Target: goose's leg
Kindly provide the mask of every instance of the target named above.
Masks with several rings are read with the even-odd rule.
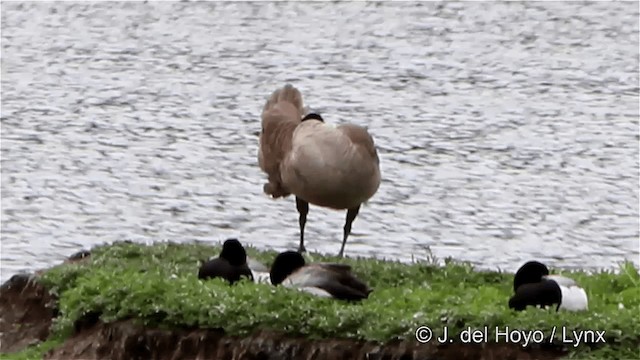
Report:
[[[308,202],[296,196],[296,206],[299,213],[300,238],[299,252],[305,252],[306,250],[304,246],[304,230],[309,209],[309,205]]]
[[[343,240],[342,245],[340,251],[338,255],[340,257],[344,257],[344,250],[348,236],[350,235],[352,223],[358,214],[360,206],[359,204],[356,208],[348,209],[346,219],[345,226],[344,224]]]

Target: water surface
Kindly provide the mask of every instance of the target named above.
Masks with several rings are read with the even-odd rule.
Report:
[[[352,122],[369,127],[379,150],[383,180],[378,193],[361,210],[346,249],[348,256],[373,256],[407,260],[432,255],[470,261],[482,267],[513,270],[532,257],[558,267],[611,268],[626,258],[638,262],[638,95],[638,4],[632,2],[384,3],[321,3],[3,2],[2,7],[2,177],[2,280],[18,271],[45,267],[80,249],[115,240],[188,242],[196,240],[214,243],[233,236],[260,247],[283,250],[297,247],[298,229],[294,199],[272,200],[261,192],[265,177],[257,167],[259,113],[268,94],[289,81],[302,90],[307,105],[332,123]],[[308,250],[338,253],[345,213],[311,206],[306,233]]]

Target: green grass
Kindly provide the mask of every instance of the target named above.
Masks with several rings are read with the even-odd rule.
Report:
[[[89,311],[99,311],[104,322],[127,318],[135,318],[149,325],[165,327],[176,326],[222,328],[230,335],[246,335],[262,328],[315,338],[348,338],[372,340],[384,342],[392,339],[413,339],[416,328],[423,325],[430,326],[438,336],[446,325],[450,334],[456,335],[467,328],[490,327],[490,341],[494,340],[494,327],[528,330],[541,330],[547,337],[556,326],[556,340],[561,340],[561,330],[604,330],[607,343],[590,346],[569,347],[574,358],[613,359],[637,358],[640,341],[640,277],[636,268],[630,263],[620,264],[620,271],[589,274],[582,272],[562,272],[578,281],[589,294],[589,311],[576,313],[537,309],[520,312],[511,311],[507,305],[512,289],[513,274],[476,270],[468,264],[449,262],[443,267],[423,263],[407,264],[363,258],[338,259],[311,253],[312,261],[342,261],[354,265],[354,272],[374,289],[368,300],[355,304],[314,297],[294,290],[243,281],[232,287],[220,280],[201,281],[197,279],[198,260],[219,254],[220,248],[201,244],[158,243],[151,246],[129,243],[116,244],[94,248],[88,262],[56,266],[43,275],[42,281],[59,296],[61,315],[54,322],[54,336],[69,334],[74,322]],[[262,252],[248,246],[248,254],[268,265],[277,253],[270,251]],[[24,354],[34,350],[41,357],[41,353],[31,348],[8,358],[27,359]]]

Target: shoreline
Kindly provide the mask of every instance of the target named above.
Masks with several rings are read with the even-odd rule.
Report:
[[[635,267],[640,268],[640,262],[634,260],[640,260],[640,258],[630,256],[625,259],[611,260],[609,266],[553,266],[554,261],[548,261],[554,259],[542,259],[556,269],[567,271],[581,271],[587,273],[595,273],[605,271],[616,273],[620,271],[620,264],[628,262],[632,263]],[[59,253],[54,260],[48,261],[40,266],[36,265],[30,268],[21,267],[14,270],[5,275],[4,267],[0,272],[0,285],[9,280],[12,276],[29,274],[40,272],[58,265],[77,253],[71,252],[71,254],[64,255]],[[366,256],[356,255],[357,258],[373,259],[375,260],[399,262],[409,265],[415,262],[430,261],[428,260],[435,257],[429,250],[425,250],[426,255],[416,259],[379,256]],[[484,266],[477,261],[456,259],[453,261],[461,261],[472,264],[476,269],[484,271],[503,271],[507,267],[495,266]],[[206,245],[213,247],[219,246],[222,241],[210,241],[212,242],[197,241],[194,243]],[[510,273],[515,273],[519,265],[514,263],[507,272]],[[101,247],[110,244],[123,242],[121,241],[113,241],[115,242],[97,244],[93,247]],[[319,252],[312,252],[322,256],[331,257],[333,253],[329,252],[323,253]],[[444,265],[447,258],[438,259],[437,265]],[[260,251],[270,251],[265,247],[255,247]],[[170,241],[160,241],[153,244],[164,243],[174,243]],[[192,242],[185,242],[180,244],[188,245],[193,243]],[[143,245],[147,242],[139,242]],[[12,265],[7,268],[13,268]]]
[[[534,358],[553,359],[571,355],[590,358],[624,358],[637,349],[639,327],[629,315],[640,309],[640,292],[637,267],[627,264],[618,275],[605,272],[598,274],[575,273],[592,293],[593,305],[587,313],[556,313],[542,310],[517,313],[505,309],[513,275],[476,269],[466,264],[451,262],[441,267],[426,263],[409,264],[369,259],[343,259],[375,287],[371,297],[359,304],[347,304],[247,282],[231,287],[219,281],[202,282],[195,279],[196,255],[216,255],[220,248],[196,244],[159,243],[144,245],[124,242],[95,247],[89,256],[68,259],[61,264],[29,276],[16,275],[2,285],[2,359],[51,358],[105,358],[127,358],[143,347],[149,350],[144,356],[164,359],[193,357],[242,359],[264,353],[274,358],[372,358],[411,359],[432,358],[444,359],[490,357],[523,359]],[[524,338],[500,342],[492,341],[496,331],[508,327],[522,332],[508,331]],[[589,335],[588,330],[604,332],[603,343],[594,335],[584,344],[575,345],[575,331]],[[433,328],[432,339],[426,344],[415,339],[420,324]],[[276,253],[248,248],[249,255],[266,263]],[[617,294],[606,288],[600,297],[598,286],[606,286],[616,282]],[[317,261],[336,260],[324,255],[310,254]],[[590,330],[587,323],[607,317]],[[184,344],[169,352],[168,344]],[[195,339],[208,338],[206,347]],[[562,341],[569,334],[574,342]],[[449,283],[458,283],[459,290],[451,287]],[[528,333],[528,342],[522,346]]]

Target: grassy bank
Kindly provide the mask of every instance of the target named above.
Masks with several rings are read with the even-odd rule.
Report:
[[[579,331],[594,330],[605,331],[605,344],[568,346],[576,358],[613,359],[637,358],[640,332],[640,279],[637,269],[630,263],[622,264],[618,273],[604,272],[593,274],[578,272],[565,273],[578,281],[589,294],[589,311],[580,313],[556,312],[552,310],[531,309],[516,313],[506,306],[512,291],[512,274],[474,270],[469,264],[449,263],[440,267],[422,263],[408,264],[368,259],[344,259],[354,266],[354,272],[375,290],[368,299],[357,305],[319,298],[296,291],[268,285],[243,282],[231,287],[219,280],[201,281],[197,279],[198,260],[219,254],[220,248],[199,244],[183,244],[161,243],[150,246],[128,243],[118,243],[93,249],[91,257],[86,261],[53,267],[42,276],[42,281],[60,297],[60,315],[55,321],[53,339],[41,346],[44,350],[72,332],[74,322],[87,313],[98,312],[104,322],[134,317],[149,325],[168,327],[176,326],[222,328],[230,335],[247,335],[260,327],[315,338],[349,338],[380,341],[395,339],[413,339],[417,328],[424,325],[432,327],[435,336],[441,335],[446,325],[450,336],[457,340],[460,333],[468,328],[489,328],[489,341],[495,341],[495,329],[541,330],[546,339],[555,330],[555,341],[563,341],[562,329]],[[248,247],[248,255],[268,265],[277,253],[264,252]],[[42,350],[32,348],[3,358],[40,358]],[[334,258],[311,254],[313,261],[341,261]]]

